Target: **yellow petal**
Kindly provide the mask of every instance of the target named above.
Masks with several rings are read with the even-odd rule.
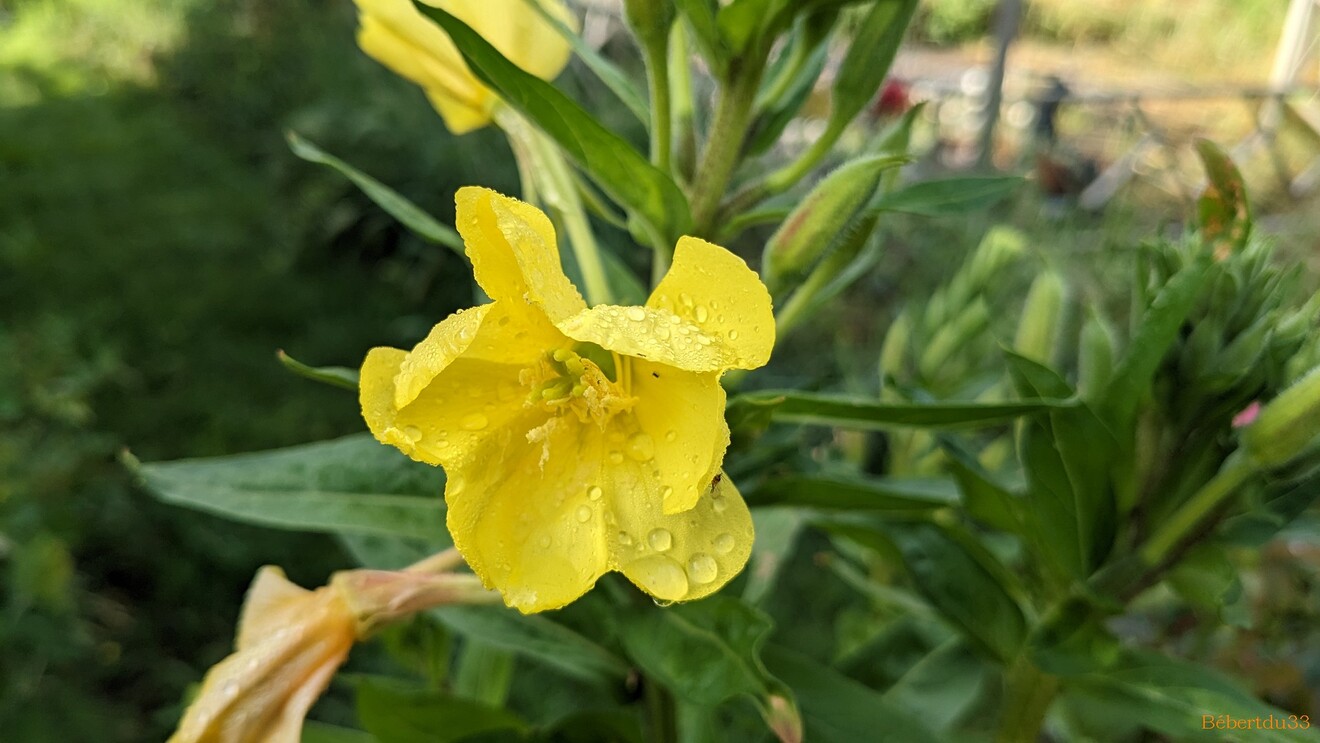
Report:
[[[527,614],[562,607],[584,594],[608,568],[607,528],[601,474],[604,455],[602,433],[593,425],[581,425],[574,417],[554,417],[519,437],[511,426],[486,438],[471,459],[450,469],[446,492],[448,526],[457,548],[485,584],[500,591],[507,604]]]
[[[394,406],[401,409],[413,400],[443,371],[469,348],[476,337],[487,314],[493,306],[488,304],[465,310],[460,310],[434,326],[427,336],[410,351],[401,363],[395,381]]]
[[[555,323],[563,334],[577,341],[593,343],[618,354],[656,362],[692,372],[718,372],[741,366],[742,360],[737,351],[722,338],[705,331],[702,327],[665,309],[600,305],[580,312]]]
[[[518,304],[529,303],[539,308],[553,322],[585,310],[586,304],[563,272],[554,229],[546,215],[535,207],[484,188],[463,187],[456,194],[456,225],[464,240],[477,282],[494,299]]]
[[[265,567],[259,572],[243,609],[237,651],[208,671],[197,697],[190,705],[170,743],[248,743],[252,741],[298,743],[305,714],[343,662],[356,638],[354,619],[341,597],[329,587],[311,592],[289,583],[277,568]]]
[[[694,324],[725,346],[734,359],[733,368],[751,369],[763,366],[769,359],[775,341],[775,327],[770,295],[758,276],[740,258],[724,248],[693,237],[681,237],[677,243],[671,268],[648,299],[647,307],[669,311]]]
[[[726,396],[716,374],[691,372],[663,364],[634,360],[631,371],[632,393],[637,399],[632,414],[648,449],[653,449],[653,467],[662,473],[662,511],[667,515],[692,509],[700,495],[708,490],[713,475],[718,471],[729,441],[729,430],[724,417]]]
[[[727,477],[720,477],[699,499],[691,511],[670,515],[660,513],[659,504],[629,491],[617,492],[614,504],[618,530],[612,534],[612,564],[641,589],[662,601],[684,601],[702,598],[717,590],[743,570],[750,555],[754,532],[751,516],[740,494]]]

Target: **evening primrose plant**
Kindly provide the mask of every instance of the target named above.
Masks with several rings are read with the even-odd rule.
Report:
[[[832,393],[787,366],[773,372],[786,389],[769,389],[762,370],[787,340],[834,334],[823,313],[880,264],[886,213],[962,214],[1000,200],[1019,180],[985,176],[908,184],[901,179],[917,108],[876,131],[857,119],[881,87],[917,3],[913,0],[624,1],[621,15],[646,81],[635,80],[578,36],[578,11],[556,0],[357,0],[360,50],[418,87],[454,137],[491,125],[505,134],[522,180],[518,199],[475,184],[457,191],[455,227],[443,224],[369,175],[291,133],[295,155],[336,168],[417,235],[465,256],[479,301],[437,323],[409,349],[376,347],[352,367],[312,367],[280,354],[290,371],[355,391],[367,433],[271,452],[143,465],[126,457],[147,488],[167,501],[266,526],[333,533],[356,561],[315,590],[297,587],[272,566],[260,571],[245,601],[234,653],[206,673],[172,741],[453,740],[1034,740],[1071,701],[1095,689],[1148,701],[1138,723],[1166,733],[1171,714],[1136,664],[1163,661],[1118,648],[1103,623],[1239,517],[1278,528],[1299,512],[1314,450],[1315,375],[1301,376],[1316,308],[1273,297],[1266,250],[1250,240],[1244,197],[1220,158],[1197,236],[1144,254],[1129,339],[1088,331],[1080,392],[1070,364],[1058,369],[1061,308],[1073,298],[1054,271],[1036,278],[1011,349],[991,344],[995,274],[1024,259],[1021,237],[994,231],[938,294],[901,312],[884,345],[880,391],[860,397]],[[618,135],[552,83],[571,59],[646,130],[644,149]],[[356,699],[356,729],[304,720],[360,642],[390,655],[338,678]],[[830,95],[822,134],[798,152],[781,137],[817,89]],[[1234,713],[1266,706],[1216,681],[1214,694],[1168,704]],[[889,454],[864,458],[845,444],[852,431],[885,431]],[[1240,437],[1232,422],[1254,401],[1263,405]]]

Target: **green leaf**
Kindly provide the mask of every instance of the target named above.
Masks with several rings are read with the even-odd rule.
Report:
[[[439,691],[406,688],[397,683],[367,679],[359,683],[357,690],[357,712],[362,725],[382,743],[448,743],[462,740],[474,735],[501,733],[507,735],[527,733],[528,725],[512,712],[473,701],[454,697]]]
[[[949,622],[986,653],[1002,661],[1014,658],[1026,637],[1026,621],[1021,609],[1003,582],[1008,573],[1003,569],[990,569],[985,563],[989,558],[987,553],[975,554],[964,544],[933,524],[907,523],[900,527],[872,527],[844,524],[828,524],[826,530],[884,554],[891,554],[896,549],[912,578],[913,585]]]
[[[745,571],[746,581],[742,594],[743,600],[756,605],[773,590],[781,570],[793,552],[806,520],[801,512],[791,509],[754,509],[752,515],[755,531],[752,553]]]
[[[1244,603],[1245,595],[1240,575],[1221,544],[1203,543],[1196,546],[1175,565],[1166,577],[1167,583],[1186,601],[1197,608],[1210,613],[1229,626],[1249,626],[1249,610]]]
[[[452,606],[433,610],[432,614],[453,631],[486,644],[534,659],[569,676],[590,682],[612,685],[622,684],[630,672],[628,665],[613,653],[570,629],[543,616],[537,615],[523,615],[502,607],[466,606]]]
[[[1222,741],[1230,738],[1271,743],[1316,743],[1320,738],[1312,723],[1309,729],[1301,729],[1299,720],[1289,713],[1259,701],[1231,679],[1208,667],[1172,659],[1152,652],[1132,651],[1119,663],[1098,673],[1067,680],[1069,692],[1105,703],[1115,714],[1138,721],[1145,727],[1178,740],[1201,741]],[[1233,731],[1213,728],[1213,724],[1222,715],[1239,721],[1259,718],[1286,725],[1291,720],[1297,729],[1271,729],[1263,727]]]
[[[514,664],[514,654],[510,651],[496,648],[470,638],[464,645],[458,658],[453,684],[454,693],[465,698],[493,707],[501,707],[506,703],[513,678]]]
[[[1211,264],[1199,260],[1178,271],[1159,292],[1146,310],[1123,357],[1116,366],[1111,379],[1097,402],[1102,415],[1116,432],[1128,429],[1138,406],[1150,387],[1156,371],[1181,329],[1201,293],[1211,272]]]
[[[895,478],[864,478],[853,476],[825,475],[791,475],[786,477],[770,477],[748,494],[747,499],[750,506],[791,506],[831,510],[859,510],[923,512],[947,507],[957,502],[957,492],[952,482],[945,480],[906,480]]]
[[[281,349],[276,354],[279,361],[285,368],[302,377],[334,386],[356,391],[359,383],[359,374],[358,370],[346,367],[312,367],[296,360]]]
[[[1295,481],[1268,484],[1257,501],[1249,503],[1247,512],[1228,518],[1218,530],[1216,537],[1229,544],[1248,547],[1259,547],[1303,515],[1320,497],[1320,469]]]
[[[867,430],[882,430],[903,426],[930,427],[990,426],[1005,423],[1021,416],[1078,405],[1077,401],[1070,399],[1043,399],[988,403],[931,402],[927,403],[888,403],[865,398],[832,394],[785,390],[749,393],[733,399],[729,405],[731,418],[750,415],[749,411],[768,412],[774,421],[812,425],[834,426]]]
[[[690,216],[686,199],[672,179],[551,84],[519,68],[465,23],[443,10],[414,0],[417,9],[440,26],[451,38],[474,74],[497,92],[503,100],[524,115],[559,145],[567,156],[580,167],[613,199],[635,213],[653,233],[672,244],[689,228]]]
[[[784,130],[808,100],[829,59],[829,37],[838,14],[830,14],[824,31],[807,24],[821,24],[822,20],[812,19],[800,23],[794,35],[791,48],[780,56],[790,58],[794,55],[806,55],[806,61],[794,72],[793,77],[772,91],[776,95],[768,97],[758,100],[759,113],[751,126],[745,147],[745,155],[752,156],[761,154],[777,143]],[[814,43],[809,53],[799,48]],[[776,79],[772,72],[770,80]]]
[[[525,0],[526,4],[567,41],[574,52],[579,58],[639,121],[645,125],[649,125],[649,107],[644,96],[627,76],[622,71],[583,40],[581,36],[548,11],[538,0]]]
[[[1251,232],[1252,220],[1243,177],[1229,156],[1215,144],[1206,139],[1198,139],[1196,143],[1197,152],[1205,169],[1208,180],[1205,190],[1198,199],[1198,219],[1201,235],[1212,248],[1217,259],[1223,260],[1244,247]]]
[[[367,732],[313,721],[306,721],[303,726],[301,734],[301,743],[378,743],[378,739],[374,736]]]
[[[682,16],[687,20],[703,56],[719,77],[727,66],[728,52],[717,23],[717,15],[718,7],[715,0],[675,0],[675,4]]]
[[[129,464],[147,489],[163,501],[245,522],[290,530],[386,535],[422,539],[438,547],[448,544],[442,498],[444,483],[442,470],[417,463],[364,434],[322,442],[257,453],[139,465],[130,459]]]
[[[454,229],[440,222],[390,188],[341,160],[325,152],[294,132],[290,131],[285,134],[291,150],[299,158],[311,162],[329,166],[347,177],[375,203],[413,232],[426,240],[446,246],[461,256],[465,256],[462,238]]]
[[[835,76],[831,102],[830,128],[839,130],[854,118],[872,99],[887,75],[917,5],[917,0],[883,0],[875,3],[855,31],[853,38]]]
[[[973,455],[951,439],[942,436],[939,442],[947,457],[946,463],[961,492],[963,503],[968,515],[990,526],[1011,533],[1024,534],[1021,498],[999,483],[984,470]]]
[[[662,683],[681,699],[694,704],[710,706],[740,695],[750,695],[773,728],[777,710],[792,709],[791,695],[786,686],[767,671],[760,658],[760,650],[773,625],[766,615],[742,601],[724,596],[715,596],[704,600],[660,610],[645,607],[631,613],[624,619],[622,639],[629,656],[646,676]]]
[[[963,716],[973,709],[991,676],[987,671],[988,663],[979,656],[961,638],[953,638],[932,651],[911,667],[887,689],[884,695],[886,700],[918,717],[937,729],[945,731],[956,725]]]
[[[1024,182],[1023,178],[1015,176],[994,176],[990,177],[965,177],[918,182],[881,196],[869,207],[872,212],[894,211],[932,217],[963,214],[991,207],[1011,194]]]
[[[803,715],[805,739],[814,743],[855,743],[862,740],[871,743],[938,743],[941,739],[914,714],[875,691],[788,649],[772,645],[767,648],[764,654],[767,667],[794,691]]]

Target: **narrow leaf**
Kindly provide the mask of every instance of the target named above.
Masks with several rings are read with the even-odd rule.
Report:
[[[543,616],[535,615],[522,615],[501,607],[452,606],[433,610],[432,614],[454,631],[492,646],[534,659],[569,676],[591,682],[607,684],[622,684],[629,672],[629,666],[613,653],[570,629]]]
[[[604,126],[551,84],[519,68],[465,23],[443,10],[414,0],[417,9],[440,26],[450,37],[475,75],[498,92],[503,100],[527,117],[548,136],[612,198],[632,211],[655,233],[671,243],[687,230],[690,219],[686,198],[669,176],[655,167],[629,144]]]
[[[730,416],[737,416],[743,407],[763,410],[778,422],[831,426],[869,430],[882,430],[895,427],[934,427],[989,426],[1005,423],[1021,416],[1078,405],[1074,399],[1042,399],[987,403],[932,402],[926,403],[885,403],[873,399],[823,393],[786,390],[757,392],[739,396],[730,402]]]
[[[400,684],[384,680],[368,680],[359,683],[357,691],[357,713],[364,727],[384,743],[447,743],[467,739],[476,735],[502,733],[507,736],[525,732],[528,728],[527,724],[511,712],[475,701],[455,697],[439,691],[405,688]]]
[[[888,211],[908,213],[931,217],[963,214],[991,207],[1011,194],[1024,182],[1023,178],[1015,176],[995,176],[991,177],[966,177],[918,182],[881,196],[871,205],[871,211],[878,212]]]
[[[870,101],[885,79],[917,5],[917,0],[887,0],[874,3],[858,27],[835,77],[832,99],[830,126],[837,130],[852,120]]]
[[[821,475],[806,476],[771,477],[747,495],[750,506],[792,506],[830,510],[897,511],[928,511],[947,507],[957,502],[957,492],[952,482],[945,480],[904,480],[896,478],[868,478]]]
[[[334,386],[356,391],[359,383],[359,375],[358,370],[345,367],[313,367],[298,361],[281,349],[276,354],[279,361],[285,368],[302,377]]]
[[[341,160],[325,152],[293,131],[285,133],[287,140],[293,153],[302,159],[331,167],[347,177],[375,203],[416,234],[425,239],[448,247],[460,255],[464,255],[464,247],[461,236],[452,228],[440,222],[390,188]]]
[[[441,470],[417,463],[363,434],[334,440],[259,453],[138,465],[130,456],[125,459],[146,488],[163,501],[254,524],[291,530],[385,535],[421,539],[439,545],[448,544],[442,499],[443,477]]]

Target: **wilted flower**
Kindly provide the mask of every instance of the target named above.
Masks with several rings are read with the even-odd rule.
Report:
[[[345,660],[354,642],[383,624],[441,604],[487,603],[493,595],[483,590],[473,575],[429,572],[454,566],[458,562],[445,552],[404,571],[356,570],[336,573],[330,585],[310,592],[289,582],[278,567],[262,567],[250,588],[240,619],[235,652],[212,668],[169,743],[298,743],[306,713]]]
[[[488,125],[499,99],[472,74],[455,45],[439,26],[419,12],[410,0],[355,0],[360,11],[359,44],[363,51],[398,74],[421,86],[449,129],[457,135]],[[524,70],[543,79],[553,79],[566,65],[571,53],[569,43],[524,0],[424,0],[431,6],[443,9],[471,27],[511,61]],[[565,4],[557,0],[538,0],[547,13],[571,27],[575,23]]]
[[[445,467],[449,530],[469,566],[512,605],[527,613],[560,607],[582,595],[607,571],[616,570],[662,601],[696,599],[716,590],[741,570],[750,552],[752,524],[744,502],[720,469],[729,438],[719,377],[729,368],[755,369],[767,361],[775,338],[769,292],[742,260],[721,247],[688,236],[679,240],[670,270],[644,306],[587,306],[561,269],[554,228],[537,208],[482,188],[464,188],[457,195],[457,221],[478,282],[494,302],[460,312],[439,323],[411,352],[381,347],[369,352],[361,372],[361,401],[365,419],[376,437],[418,460]]]

